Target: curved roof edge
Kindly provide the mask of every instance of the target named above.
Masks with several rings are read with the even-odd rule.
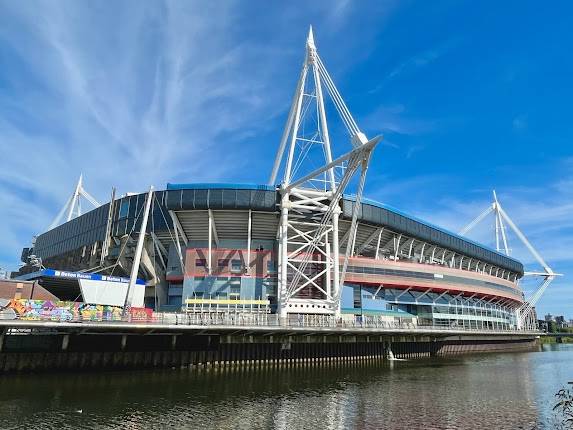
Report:
[[[523,274],[523,264],[519,261],[494,250],[489,247],[408,214],[390,206],[364,197],[360,214],[361,221],[375,225],[386,225],[397,232],[429,242],[444,248],[482,260],[499,267]],[[276,211],[279,201],[278,188],[272,185],[220,183],[168,183],[165,191],[158,191],[164,194],[163,204],[170,210],[211,209],[232,209],[253,208],[260,211]],[[81,237],[101,236],[105,227],[105,220],[107,216],[107,204],[86,213],[81,216],[38,236],[36,243],[37,249],[41,248],[44,241],[51,242],[62,242],[63,230],[70,230],[72,224],[82,231]],[[351,216],[351,208],[356,196],[345,194],[343,198],[343,217]],[[137,199],[137,195],[124,198]],[[97,226],[93,225],[97,218],[99,222]]]
[[[246,183],[167,183],[166,190],[198,189],[231,189],[254,190],[275,191],[277,188],[274,186]]]
[[[482,244],[464,236],[460,235],[442,227],[436,225],[404,212],[389,205],[367,198],[361,198],[361,204],[373,206],[387,211],[416,222],[428,228],[433,229],[444,234],[462,241],[482,249],[487,252],[491,253],[508,262],[513,263],[507,265],[513,267],[512,270],[519,272],[522,276],[524,269],[522,263],[518,260],[493,249],[486,245]],[[352,202],[356,201],[355,195],[349,195],[345,194],[342,199]],[[500,262],[488,261],[497,266]],[[449,247],[446,244],[445,247]]]
[[[412,221],[428,229],[426,232],[417,232],[426,236],[428,241],[445,248],[475,257],[494,265],[503,267],[522,275],[524,270],[523,264],[519,261],[487,246],[406,213],[391,206],[364,197],[361,204],[373,206]],[[190,190],[246,190],[264,192],[278,192],[277,186],[256,184],[210,183],[180,184],[174,184],[168,183],[167,190],[177,191]],[[211,197],[200,195],[200,200],[209,200],[198,206],[196,201],[190,206],[185,204],[186,198],[181,194],[178,207],[172,205],[169,197],[166,205],[171,209],[196,209],[210,206]],[[280,200],[263,202],[258,196],[256,199],[259,210],[275,210],[275,204]],[[415,234],[397,223],[388,222],[389,227],[407,235]],[[228,196],[233,203],[229,206],[236,209],[247,204],[247,200],[240,205],[233,197]],[[212,208],[222,209],[225,204],[219,201],[223,196],[216,195],[217,203]],[[356,196],[349,194],[345,194],[342,201],[354,202]],[[361,221],[377,224],[375,219],[368,220],[361,210]],[[435,235],[432,230],[446,236],[427,238]],[[195,196],[186,196],[195,200]],[[472,251],[467,245],[474,247]],[[256,197],[252,196],[251,200]]]

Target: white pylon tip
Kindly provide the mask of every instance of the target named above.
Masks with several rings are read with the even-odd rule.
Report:
[[[312,25],[310,25],[307,40],[307,45],[312,48],[315,48]]]

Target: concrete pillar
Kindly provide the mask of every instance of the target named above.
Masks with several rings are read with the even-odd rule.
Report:
[[[388,359],[392,359],[393,357],[393,352],[391,346],[392,345],[391,342],[387,341],[385,346],[386,358]]]
[[[63,351],[67,351],[68,348],[70,335],[69,334],[65,334],[62,339],[62,343],[61,350]]]
[[[178,336],[176,335],[172,335],[171,340],[171,350],[175,350],[176,349],[177,339]]]

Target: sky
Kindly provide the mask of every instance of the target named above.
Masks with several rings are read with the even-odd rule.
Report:
[[[121,193],[144,191],[152,184],[161,189],[168,182],[267,182],[303,60],[308,27],[312,24],[319,54],[362,131],[370,137],[380,134],[385,138],[375,151],[368,173],[364,195],[456,232],[491,204],[493,188],[506,211],[556,272],[565,274],[551,285],[537,306],[540,316],[548,312],[573,318],[573,69],[572,2],[556,1],[542,6],[535,1],[313,1],[270,2],[266,1],[0,1],[0,268],[17,270],[21,248],[30,244],[31,237],[46,230],[69,196],[81,172],[85,188],[100,201],[108,201],[112,185]],[[341,154],[351,148],[331,105],[327,105],[334,153]],[[540,268],[512,233],[508,233],[512,255],[524,262],[527,269]],[[474,239],[493,246],[492,217],[469,235]],[[536,289],[532,282],[523,284],[527,294]]]

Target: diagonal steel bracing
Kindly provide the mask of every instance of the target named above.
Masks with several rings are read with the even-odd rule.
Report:
[[[311,313],[340,314],[340,292],[347,266],[354,244],[357,220],[366,174],[371,154],[382,137],[368,140],[358,127],[320,58],[315,45],[311,27],[306,44],[306,55],[268,184],[275,184],[282,166],[283,173],[280,189],[282,196],[280,205],[281,211],[280,225],[278,234],[279,242],[278,270],[279,274],[279,312],[282,318],[289,313]],[[339,218],[342,210],[341,199],[351,180],[360,171],[360,175],[346,251],[341,269],[339,250]],[[350,137],[351,148],[344,154],[333,160],[329,130],[324,103],[325,95],[328,95]],[[308,157],[315,146],[320,146],[324,164],[318,168]],[[309,126],[308,117],[313,115],[313,120]]]

